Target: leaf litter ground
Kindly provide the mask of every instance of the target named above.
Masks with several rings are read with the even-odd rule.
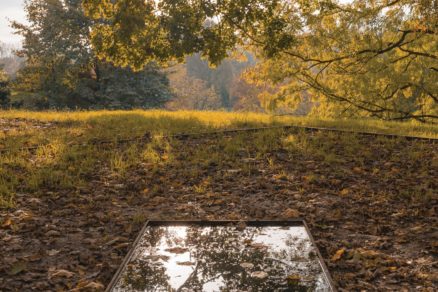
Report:
[[[41,184],[39,190],[33,192],[23,187],[16,195],[14,207],[0,210],[0,291],[56,290],[61,291],[101,291],[107,285],[126,254],[141,227],[147,219],[205,219],[209,220],[222,219],[242,220],[304,218],[308,223],[318,246],[340,291],[365,290],[412,290],[437,291],[438,260],[437,197],[438,157],[435,144],[430,142],[320,132],[311,134],[276,130],[214,137],[202,137],[173,140],[162,139],[141,145],[132,146],[96,147],[93,153],[110,153],[111,159],[96,160],[91,173],[87,173],[80,186],[63,189],[49,184]],[[28,153],[28,159],[37,154]]]

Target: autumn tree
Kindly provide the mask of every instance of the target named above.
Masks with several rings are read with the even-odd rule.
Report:
[[[276,52],[269,59],[265,58],[254,71],[252,81],[269,80],[275,83],[288,81],[277,94],[271,96],[271,102],[293,101],[296,106],[309,94],[313,102],[320,105],[312,109],[320,115],[338,116],[369,116],[387,119],[403,120],[412,118],[422,121],[430,121],[438,118],[438,70],[438,36],[436,23],[437,1],[354,1],[350,4],[342,5],[331,2],[324,4],[303,6],[295,12],[305,16],[306,21],[300,32],[295,34],[294,44],[289,49]]]
[[[195,0],[187,1],[163,0],[159,1],[129,0],[108,1],[94,0],[84,0],[83,4],[89,17],[95,21],[92,34],[92,42],[99,57],[121,65],[130,65],[139,69],[151,60],[165,62],[171,60],[183,60],[186,55],[198,52],[209,59],[212,64],[219,64],[237,45],[252,48],[262,62],[253,81],[269,80],[273,83],[287,83],[279,93],[272,97],[273,100],[292,100],[296,105],[302,100],[301,93],[306,92],[310,94],[313,101],[318,103],[320,112],[330,112],[336,115],[369,116],[385,119],[416,119],[422,121],[429,121],[438,119],[438,82],[438,16],[438,5],[436,0],[356,0],[343,4],[334,0],[237,0]]]
[[[214,88],[215,92],[220,96],[221,102],[221,108],[228,109],[232,109],[236,101],[234,96],[232,96],[231,89],[236,79],[239,79],[243,71],[254,64],[253,56],[247,52],[242,52],[241,55],[224,59],[218,66],[211,67],[207,60],[203,59],[199,53],[187,57],[185,61],[187,72],[189,76],[205,81],[209,87]]]
[[[233,81],[230,88],[230,94],[233,104],[233,111],[241,111],[262,112],[264,111],[261,100],[261,95],[267,90],[262,86],[256,86],[247,82],[243,76],[237,76]]]
[[[207,81],[202,80],[188,74],[186,66],[180,64],[166,70],[170,81],[170,86],[174,95],[173,99],[167,103],[166,108],[173,110],[183,109],[190,110],[217,110],[222,108],[222,102],[220,97],[216,92],[213,86],[209,85]]]
[[[26,66],[18,72],[14,87],[24,104],[29,107],[38,108],[54,107],[59,108],[105,108],[162,107],[171,96],[167,79],[157,66],[152,64],[146,64],[142,70],[135,72],[129,67],[122,68],[109,63],[104,60],[98,60],[90,42],[90,30],[94,21],[85,16],[80,0],[27,0],[25,6],[29,24],[11,23],[17,33],[24,37],[23,47],[18,54],[26,59]]]

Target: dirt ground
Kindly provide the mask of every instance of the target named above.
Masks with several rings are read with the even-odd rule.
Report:
[[[87,178],[87,186],[65,191],[45,189],[38,193],[17,193],[15,209],[0,210],[0,291],[101,291],[110,281],[141,227],[147,219],[228,219],[239,220],[305,218],[336,284],[340,291],[438,291],[438,203],[437,196],[438,158],[436,144],[428,142],[355,136],[343,137],[339,134],[320,133],[290,137],[288,133],[279,132],[271,135],[253,133],[237,137],[206,137],[190,138],[170,142],[175,151],[166,154],[167,149],[156,149],[163,159],[160,163],[140,162],[130,168],[122,175],[114,174],[106,163],[95,164],[95,174]]]

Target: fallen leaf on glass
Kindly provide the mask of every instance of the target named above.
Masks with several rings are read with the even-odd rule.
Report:
[[[195,263],[188,261],[184,261],[186,262],[177,262],[177,265],[186,266],[191,266],[195,265]]]
[[[268,274],[266,272],[262,271],[257,271],[252,273],[251,272],[251,277],[259,279],[264,279],[268,277]]]
[[[188,250],[187,248],[177,247],[173,247],[175,248],[171,248],[164,250],[171,253],[180,254],[187,252]]]
[[[153,261],[157,261],[161,260],[165,261],[169,260],[169,257],[164,255],[150,255],[146,257],[144,257]]]
[[[296,285],[300,282],[301,278],[300,275],[296,274],[292,274],[287,277],[287,281],[289,285]]]
[[[266,244],[260,243],[253,243],[250,245],[252,248],[259,249],[266,249],[269,247],[265,245]]]
[[[255,266],[251,263],[243,262],[245,263],[241,263],[240,265],[241,267],[246,269],[250,269],[254,267]]]

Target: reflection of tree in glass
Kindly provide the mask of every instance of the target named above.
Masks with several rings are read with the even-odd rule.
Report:
[[[275,244],[276,237],[268,239],[270,232],[266,233],[266,228],[248,227],[240,231],[232,227],[209,227],[189,226],[184,233],[169,232],[168,227],[151,227],[141,242],[142,257],[137,256],[128,268],[123,277],[124,286],[118,285],[122,289],[152,291],[227,291],[231,290],[250,291],[313,291],[318,287],[324,289],[324,280],[318,260],[308,239],[290,236],[281,238],[281,243]],[[178,287],[172,287],[172,283],[163,263],[170,260],[162,255],[154,254],[153,247],[164,244],[169,247],[178,247],[186,250],[190,255],[191,262],[187,263],[192,266],[185,275],[185,281]]]
[[[195,227],[190,229],[187,236],[187,245],[197,247],[193,250],[197,263],[196,268],[183,286],[201,290],[205,284],[217,280],[218,289],[237,289],[242,290],[263,289],[293,289],[292,285],[299,288],[301,280],[295,277],[295,281],[288,281],[289,272],[296,270],[297,266],[289,263],[287,259],[296,258],[308,248],[310,243],[298,238],[289,238],[289,245],[298,247],[273,252],[266,247],[257,243],[253,245],[253,240],[262,232],[263,228],[247,228],[240,232],[230,228],[212,228],[204,230]],[[319,267],[318,262],[309,263],[302,260],[302,273],[312,266]]]
[[[169,278],[167,275],[165,268],[160,261],[160,256],[151,254],[150,256],[144,256],[144,254],[148,254],[164,238],[171,239],[166,228],[148,228],[143,235],[139,245],[141,247],[137,249],[134,257],[134,261],[129,263],[121,280],[121,282],[116,289],[134,291],[170,291]],[[166,259],[161,257],[161,259]]]

